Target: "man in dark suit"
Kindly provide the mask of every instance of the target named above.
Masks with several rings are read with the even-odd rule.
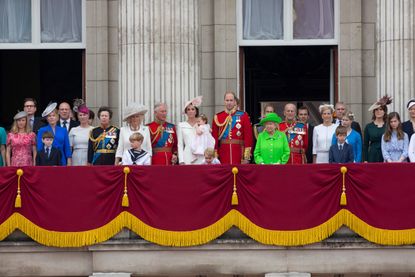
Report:
[[[298,109],[297,115],[298,119],[298,120],[305,124],[307,127],[308,144],[306,152],[307,163],[313,163],[313,157],[312,153],[313,145],[313,133],[314,127],[312,124],[308,123],[309,117],[309,111],[307,107],[303,106]]]
[[[343,102],[337,102],[335,106],[336,117],[333,121],[333,123],[340,125],[341,125],[341,121],[344,115],[346,115],[347,111],[348,111],[345,103]],[[351,125],[351,128],[358,132],[362,138],[362,132],[361,127],[359,123],[355,121],[353,121]]]
[[[25,98],[23,103],[23,107],[24,111],[28,114],[28,121],[33,131],[33,132],[37,133],[38,130],[46,124],[42,119],[41,117],[36,117],[35,114],[37,110],[37,101],[33,98]]]
[[[54,136],[52,132],[45,131],[42,135],[42,142],[44,147],[43,147],[42,151],[38,151],[36,158],[36,165],[43,166],[50,166],[61,165],[61,155],[60,150],[52,146],[54,138]]]
[[[69,135],[69,131],[74,127],[76,127],[80,125],[79,121],[75,121],[71,119],[71,113],[72,111],[70,105],[66,102],[62,102],[59,106],[58,111],[60,119],[59,120],[58,125],[67,129]]]
[[[347,135],[347,131],[346,127],[342,126],[337,126],[336,131],[337,144],[331,145],[330,149],[329,150],[329,163],[353,163],[354,161],[354,155],[352,146],[348,144],[345,140]]]

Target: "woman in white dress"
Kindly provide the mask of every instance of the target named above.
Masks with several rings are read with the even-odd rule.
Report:
[[[152,156],[152,150],[150,134],[148,127],[144,125],[144,116],[147,111],[146,107],[140,104],[136,103],[131,103],[123,110],[123,121],[127,121],[127,126],[120,128],[120,134],[119,141],[116,153],[115,165],[119,165],[125,151],[131,148],[129,139],[132,134],[138,132],[142,134],[144,138],[141,148]]]
[[[184,112],[187,116],[187,120],[179,123],[177,126],[178,152],[179,164],[185,165],[194,164],[201,164],[203,160],[203,156],[197,157],[192,154],[191,146],[193,141],[196,137],[196,130],[199,113],[199,107],[202,101],[202,96],[199,96],[194,99],[185,103]]]
[[[85,104],[78,106],[78,119],[80,122],[80,126],[72,128],[69,133],[69,139],[72,150],[72,165],[76,166],[80,166],[87,165],[88,155],[88,144],[90,132],[93,128],[93,127],[89,125],[89,110]]]
[[[319,107],[320,114],[323,120],[323,123],[315,127],[313,133],[313,163],[329,163],[329,150],[332,143],[333,134],[335,133],[335,129],[339,125],[332,123],[333,119],[333,115],[334,109],[333,105],[324,104]]]

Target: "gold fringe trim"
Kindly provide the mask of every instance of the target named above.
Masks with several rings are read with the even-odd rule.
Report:
[[[283,231],[266,229],[256,225],[238,211],[232,210],[219,220],[210,226],[201,229],[190,231],[172,231],[157,229],[146,224],[128,212],[123,212],[106,225],[96,229],[77,232],[59,232],[47,230],[36,225],[19,213],[15,213],[8,219],[0,225],[0,241],[11,234],[15,229],[19,229],[38,243],[48,246],[61,247],[80,247],[99,243],[107,240],[117,234],[124,228],[128,228],[146,240],[161,245],[179,247],[194,246],[204,244],[220,236],[234,225],[253,239],[264,244],[287,246],[294,246],[310,244],[324,240],[331,235],[343,225],[345,225],[369,241],[379,244],[392,245],[415,244],[415,229],[397,230],[380,229],[369,225],[347,210],[343,209],[321,225],[308,229]]]
[[[415,228],[410,229],[396,230],[382,229],[374,227],[366,223],[351,212],[347,210],[343,210],[344,224],[352,230],[367,240],[374,243],[384,245],[406,245],[415,243]]]
[[[238,221],[235,225],[248,236],[257,241],[264,244],[286,246],[294,246],[310,244],[324,240],[340,228],[343,224],[343,214],[340,210],[337,214],[321,225],[308,229],[287,231],[271,230],[260,227],[251,222],[247,217],[238,212]]]

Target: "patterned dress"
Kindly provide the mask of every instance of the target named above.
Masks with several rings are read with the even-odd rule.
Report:
[[[31,132],[32,133],[9,133],[7,137],[7,147],[10,147],[11,151],[11,166],[33,166],[33,154],[32,150],[36,143],[36,137],[35,133]]]

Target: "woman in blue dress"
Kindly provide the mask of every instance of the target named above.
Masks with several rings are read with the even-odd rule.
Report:
[[[346,114],[341,118],[341,120],[342,126],[346,127],[347,131],[346,142],[350,145],[351,145],[353,150],[354,156],[354,163],[358,163],[362,161],[362,140],[361,136],[358,132],[351,128],[354,118],[354,114],[350,112]],[[335,135],[334,133],[332,141],[332,145],[338,144],[337,143],[337,139]]]
[[[43,147],[42,138],[43,133],[47,131],[54,133],[54,140],[52,145],[60,150],[61,154],[61,165],[71,165],[71,160],[72,156],[71,151],[67,129],[57,125],[58,120],[58,114],[56,109],[57,103],[50,103],[47,107],[42,114],[42,117],[46,118],[48,124],[45,126],[39,129],[37,136],[37,151],[43,151]]]
[[[381,141],[382,154],[385,162],[406,162],[408,157],[408,148],[409,142],[408,135],[403,131],[401,122],[399,114],[396,112],[391,112],[387,118],[386,129]]]

